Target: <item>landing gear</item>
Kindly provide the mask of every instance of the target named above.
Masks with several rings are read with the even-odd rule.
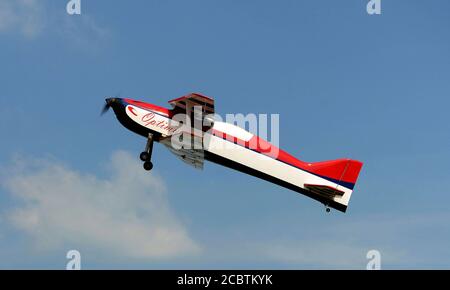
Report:
[[[150,171],[153,167],[153,166],[152,162],[148,161],[147,161],[145,162],[144,162],[143,166],[146,171]]]
[[[143,166],[145,170],[150,171],[153,167],[151,160],[153,145],[153,134],[149,133],[148,136],[146,147],[144,152],[140,153],[140,160],[144,162]]]
[[[328,204],[325,204],[325,209],[328,214],[331,210]]]
[[[149,161],[150,159],[150,154],[146,152],[142,152],[140,155],[140,160],[144,162]]]

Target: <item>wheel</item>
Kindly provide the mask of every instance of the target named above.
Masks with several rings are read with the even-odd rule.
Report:
[[[141,161],[148,161],[150,160],[150,156],[149,153],[145,152],[141,152],[143,153],[140,153],[140,157]]]
[[[147,161],[145,162],[144,162],[143,166],[146,171],[150,171],[153,167],[153,166],[152,162],[148,161]]]
[[[330,208],[326,208],[326,212],[329,213],[330,212]]]

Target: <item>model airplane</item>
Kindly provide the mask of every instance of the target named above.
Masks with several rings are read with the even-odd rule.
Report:
[[[154,167],[151,162],[152,150],[154,141],[161,143],[182,160],[196,168],[203,168],[203,161],[207,160],[258,177],[303,194],[324,204],[327,212],[332,208],[345,212],[348,206],[351,195],[363,164],[357,160],[345,159],[312,163],[301,161],[297,159],[254,134],[232,124],[217,121],[210,117],[214,112],[214,100],[200,94],[194,93],[169,101],[173,109],[168,109],[144,102],[123,98],[107,98],[103,113],[112,107],[120,123],[128,129],[146,138],[147,142],[145,149],[140,155],[145,170],[150,170]],[[179,131],[184,122],[174,118],[179,113],[202,122],[199,130],[194,129],[190,143],[195,146],[175,146],[174,139],[182,140],[183,130]]]

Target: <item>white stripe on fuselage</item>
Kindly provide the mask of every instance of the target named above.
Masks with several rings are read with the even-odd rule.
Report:
[[[351,190],[325,179],[290,165],[244,147],[210,134],[205,134],[204,141],[205,150],[217,155],[221,156],[227,159],[241,164],[284,181],[301,188],[305,188],[304,184],[313,184],[324,185],[339,189],[345,193],[342,197],[337,196],[333,198],[333,200],[347,206],[352,192]]]

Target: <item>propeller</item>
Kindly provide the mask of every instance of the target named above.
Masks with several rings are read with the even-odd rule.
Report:
[[[101,116],[105,114],[107,112],[108,112],[112,105],[116,100],[115,98],[108,98],[104,101],[106,102],[101,112]]]

